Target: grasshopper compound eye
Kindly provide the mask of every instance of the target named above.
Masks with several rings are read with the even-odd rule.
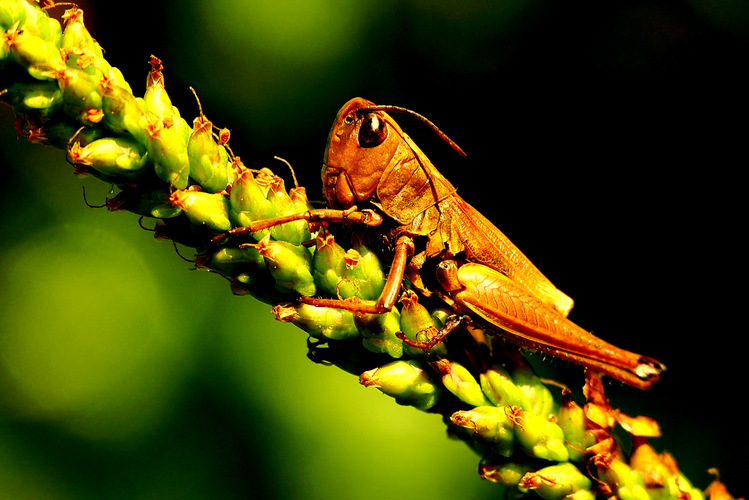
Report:
[[[359,132],[358,139],[360,146],[367,148],[376,147],[384,142],[388,135],[388,128],[386,123],[381,117],[374,113],[369,113],[364,116]]]

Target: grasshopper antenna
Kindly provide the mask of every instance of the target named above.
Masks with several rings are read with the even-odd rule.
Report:
[[[399,113],[408,115],[417,119],[427,126],[461,156],[466,157],[466,153],[451,139],[443,132],[431,121],[424,116],[414,111],[403,107],[391,105],[375,105],[361,108],[357,111],[359,112],[382,111]]]

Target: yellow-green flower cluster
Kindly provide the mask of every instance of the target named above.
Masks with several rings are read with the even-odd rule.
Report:
[[[614,424],[626,420],[599,397],[579,405],[567,389],[559,399],[533,372],[518,350],[466,322],[446,341],[424,351],[414,343],[428,343],[450,319],[452,309],[405,286],[396,308],[383,314],[369,314],[299,302],[300,298],[322,297],[352,302],[377,300],[385,285],[387,266],[382,254],[363,242],[366,238],[335,238],[335,228],[313,227],[305,220],[296,220],[238,236],[215,238],[232,229],[248,227],[252,222],[306,212],[311,209],[303,187],[286,188],[283,179],[266,168],[250,169],[229,149],[226,132],[217,130],[201,111],[191,126],[168,98],[161,61],[153,56],[144,96],[136,96],[120,71],[108,63],[83,23],[83,12],[75,7],[65,11],[62,24],[27,0],[0,0],[0,96],[23,118],[19,131],[31,141],[62,148],[78,173],[89,173],[117,186],[120,191],[106,202],[109,210],[124,210],[160,220],[158,233],[197,249],[196,266],[226,276],[235,294],[250,294],[271,305],[276,319],[296,325],[310,336],[310,358],[333,364],[358,375],[361,385],[377,388],[400,404],[442,415],[451,432],[481,454],[480,476],[498,484],[504,496],[514,498],[532,492],[547,500],[609,498],[628,500],[700,498],[704,495],[687,481],[669,455],[655,453],[642,433],[634,432],[632,453],[627,457],[612,432]]]

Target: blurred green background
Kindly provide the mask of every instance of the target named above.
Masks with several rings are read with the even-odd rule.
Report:
[[[151,52],[164,60],[167,90],[186,118],[198,112],[188,86],[196,88],[208,118],[232,129],[232,148],[248,166],[285,171],[272,155],[288,159],[312,198],[319,198],[319,170],[328,130],[339,107],[354,95],[413,109],[431,118],[470,155],[463,161],[416,123],[401,122],[467,200],[492,219],[561,288],[577,300],[573,319],[606,339],[665,362],[670,371],[647,393],[612,383],[609,396],[626,412],[657,416],[666,434],[652,443],[673,452],[688,477],[703,488],[710,481],[705,469],[717,466],[734,494],[744,494],[749,442],[742,414],[745,400],[746,266],[739,238],[746,229],[743,184],[737,175],[746,164],[748,5],[737,1],[575,2],[511,1],[214,1],[134,2],[81,2],[89,28],[138,94],[143,92]],[[211,498],[483,499],[496,497],[496,488],[476,477],[478,458],[461,443],[449,440],[438,417],[398,406],[377,391],[358,386],[355,376],[307,361],[304,333],[272,319],[267,305],[233,295],[222,278],[193,270],[166,244],[139,227],[135,216],[86,208],[80,191],[84,185],[91,204],[102,203],[110,188],[94,179],[77,179],[60,152],[16,140],[10,111],[0,109],[0,165],[3,170],[0,228],[0,499]],[[563,363],[537,360],[574,388],[582,384],[581,370]]]

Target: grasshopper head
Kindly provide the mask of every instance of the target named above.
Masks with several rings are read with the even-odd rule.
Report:
[[[371,198],[375,193],[382,175],[396,151],[398,146],[397,136],[389,141],[392,120],[383,111],[367,111],[375,104],[362,98],[354,98],[345,104],[339,112],[329,134],[322,170],[323,191],[330,207],[344,209]]]

